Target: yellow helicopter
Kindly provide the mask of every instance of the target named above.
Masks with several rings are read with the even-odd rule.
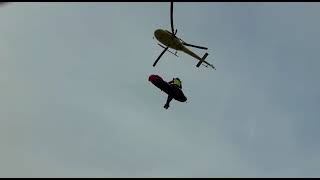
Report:
[[[209,66],[215,69],[215,67],[211,64],[204,60],[209,55],[206,52],[202,58],[187,48],[186,46],[188,46],[196,48],[203,49],[207,50],[209,48],[194,45],[186,43],[181,39],[176,36],[177,30],[177,28],[174,32],[173,17],[173,2],[171,2],[170,14],[171,20],[171,32],[167,30],[162,29],[158,29],[154,31],[154,35],[155,37],[161,44],[158,43],[158,45],[165,49],[161,53],[156,60],[153,65],[155,68],[155,66],[163,54],[167,51],[168,51],[176,56],[177,56],[177,51],[181,51],[193,57],[199,61],[195,67],[199,67],[201,64],[207,67]],[[169,49],[170,48],[175,49],[176,51],[175,53],[174,53],[167,49]],[[201,63],[205,63],[207,65],[205,65]]]

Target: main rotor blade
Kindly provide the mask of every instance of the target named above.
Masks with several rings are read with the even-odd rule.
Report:
[[[189,46],[201,49],[203,49],[207,50],[208,48],[194,45],[183,42],[183,45]]]
[[[173,21],[173,2],[171,2],[170,12],[171,22],[171,26],[172,34],[175,35]]]
[[[153,65],[154,68],[155,66],[160,59],[163,54],[168,50],[168,47],[166,47],[161,53],[156,60]]]

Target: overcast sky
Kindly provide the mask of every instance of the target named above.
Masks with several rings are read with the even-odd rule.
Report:
[[[103,3],[10,3],[0,8],[0,164],[0,177],[320,177],[319,115],[320,97],[319,77],[320,3],[174,3],[174,24],[178,31],[177,35],[188,43],[209,47],[207,60],[216,66],[216,71],[204,67],[196,68],[197,61],[186,54],[178,53],[178,58],[169,53],[165,53],[155,68],[151,66],[162,50],[152,38],[156,28],[170,29],[170,3],[107,2]],[[158,74],[166,80],[178,77],[182,80],[183,90],[188,99],[187,103],[172,101],[169,110],[163,108],[167,96],[148,81],[149,74]],[[190,48],[202,57],[206,51]]]

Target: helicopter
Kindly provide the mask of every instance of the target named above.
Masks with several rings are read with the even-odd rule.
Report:
[[[193,57],[199,61],[196,65],[196,67],[198,67],[202,64],[206,67],[210,66],[214,69],[217,69],[211,64],[204,60],[208,55],[207,51],[202,58],[200,57],[185,46],[187,46],[207,50],[208,48],[187,43],[178,37],[176,36],[177,32],[177,28],[174,32],[173,17],[173,2],[171,2],[170,10],[171,26],[171,32],[167,30],[163,29],[156,29],[154,32],[154,37],[162,44],[157,44],[164,49],[155,61],[153,65],[154,68],[158,62],[163,54],[167,51],[168,51],[178,57],[177,55],[177,51],[181,51]],[[169,50],[169,48],[177,50],[176,51],[175,53],[174,53]],[[201,63],[205,63],[207,65],[205,65]]]

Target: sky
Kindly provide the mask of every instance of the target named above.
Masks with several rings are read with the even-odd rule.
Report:
[[[320,177],[319,111],[320,99],[319,71],[320,3],[307,3],[219,2],[194,3],[180,2],[174,3],[174,25],[178,30],[177,36],[189,43],[209,47],[207,60],[215,66],[216,70],[203,67],[197,68],[195,59],[178,51],[178,58],[168,52],[163,55],[156,67],[151,66],[162,50],[153,37],[154,31],[159,28],[170,30],[170,2],[103,2],[97,3],[71,2],[17,2],[0,6],[0,100],[0,177]],[[157,74],[169,81],[176,76],[182,80],[183,91],[188,99],[186,103],[172,101],[169,110],[163,109],[167,96],[148,81],[150,74]],[[201,57],[206,51],[190,48]]]

